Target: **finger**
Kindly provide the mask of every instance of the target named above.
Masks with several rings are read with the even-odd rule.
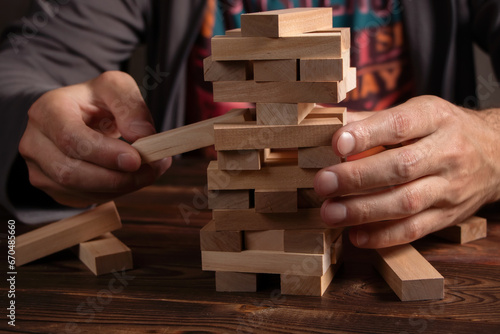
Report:
[[[435,176],[423,178],[412,182],[377,193],[326,200],[323,204],[321,210],[322,219],[328,224],[335,227],[346,226],[352,226],[381,221],[399,219],[411,216],[423,211],[445,199],[445,192],[447,181],[442,178]]]
[[[347,124],[350,123],[363,120],[374,115],[376,113],[374,112],[347,112],[346,115],[346,122]]]
[[[377,112],[374,115],[363,120],[353,122],[348,124],[334,134],[332,141],[333,148],[339,156],[347,156],[365,151],[373,147],[383,145],[394,145],[409,140],[426,136],[436,131],[439,127],[442,109],[449,110],[451,106],[445,101],[435,97],[425,97],[410,99],[408,102],[388,110]]]

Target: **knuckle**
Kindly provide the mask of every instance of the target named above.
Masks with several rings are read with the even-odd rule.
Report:
[[[124,81],[133,80],[131,76],[128,74],[124,72],[120,71],[107,71],[105,72],[104,72],[97,78],[98,82],[106,85],[115,86],[121,86]]]
[[[348,186],[353,189],[360,190],[362,189],[365,183],[365,179],[364,174],[362,169],[358,167],[354,167],[350,170],[349,177],[349,182],[350,184]]]
[[[424,205],[424,199],[422,193],[418,190],[414,188],[406,187],[403,190],[401,205],[401,208],[404,214],[413,214],[417,213],[421,211]]]
[[[418,239],[423,236],[421,230],[417,221],[413,219],[407,221],[404,226],[404,235],[405,239],[409,241],[413,241]]]
[[[403,111],[396,111],[390,114],[389,122],[390,130],[396,140],[401,141],[407,138],[411,130],[411,120],[407,113]]]
[[[418,165],[419,160],[416,153],[410,149],[406,149],[399,152],[397,156],[395,162],[395,169],[396,175],[400,178],[404,180],[413,179],[415,176],[417,171]]]

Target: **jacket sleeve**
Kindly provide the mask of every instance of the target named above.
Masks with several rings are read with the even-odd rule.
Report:
[[[27,199],[32,194],[37,194],[31,189],[25,189],[27,176],[20,171],[21,167],[13,162],[19,160],[17,146],[26,126],[28,110],[32,103],[44,93],[55,88],[87,81],[105,71],[122,69],[137,45],[144,41],[150,13],[151,0],[57,0],[51,1],[35,0],[29,13],[20,20],[11,25],[3,34],[0,49],[0,145],[1,162],[0,167],[0,208],[12,214],[18,214],[17,206],[12,202],[10,192],[22,193],[21,197]]]

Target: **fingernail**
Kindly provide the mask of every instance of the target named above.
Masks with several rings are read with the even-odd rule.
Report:
[[[362,246],[366,244],[367,244],[368,240],[369,240],[369,236],[366,232],[362,230],[358,230],[356,233],[356,238],[357,246]]]
[[[329,203],[325,208],[325,217],[327,221],[328,224],[334,225],[341,222],[346,219],[346,207],[343,205],[339,203]]]
[[[348,132],[344,132],[340,137],[338,140],[337,145],[338,151],[344,156],[348,155],[350,153],[354,150],[355,146],[355,140],[353,136],[353,135]]]
[[[322,171],[318,176],[316,180],[315,190],[321,195],[325,196],[330,194],[336,192],[338,188],[338,178],[336,174],[330,171]]]
[[[152,124],[148,122],[144,121],[134,121],[130,123],[129,127],[130,131],[134,132],[134,133],[143,137],[151,135],[155,133],[157,133],[156,132]]]
[[[128,153],[122,153],[118,155],[117,160],[117,164],[119,168],[119,169],[127,171],[133,171],[137,170],[138,166],[138,164],[136,158],[132,155]]]

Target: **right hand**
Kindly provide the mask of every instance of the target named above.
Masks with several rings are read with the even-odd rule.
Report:
[[[19,145],[19,152],[26,161],[32,185],[43,190],[61,204],[77,207],[83,207],[91,204],[104,202],[123,194],[136,190],[152,183],[169,168],[172,159],[168,158],[154,163],[141,165],[141,158],[138,152],[129,144],[138,139],[155,133],[151,115],[134,80],[127,73],[113,71],[104,73],[87,82],[50,91],[41,96],[30,108],[28,124]],[[119,136],[128,141],[119,140]]]

